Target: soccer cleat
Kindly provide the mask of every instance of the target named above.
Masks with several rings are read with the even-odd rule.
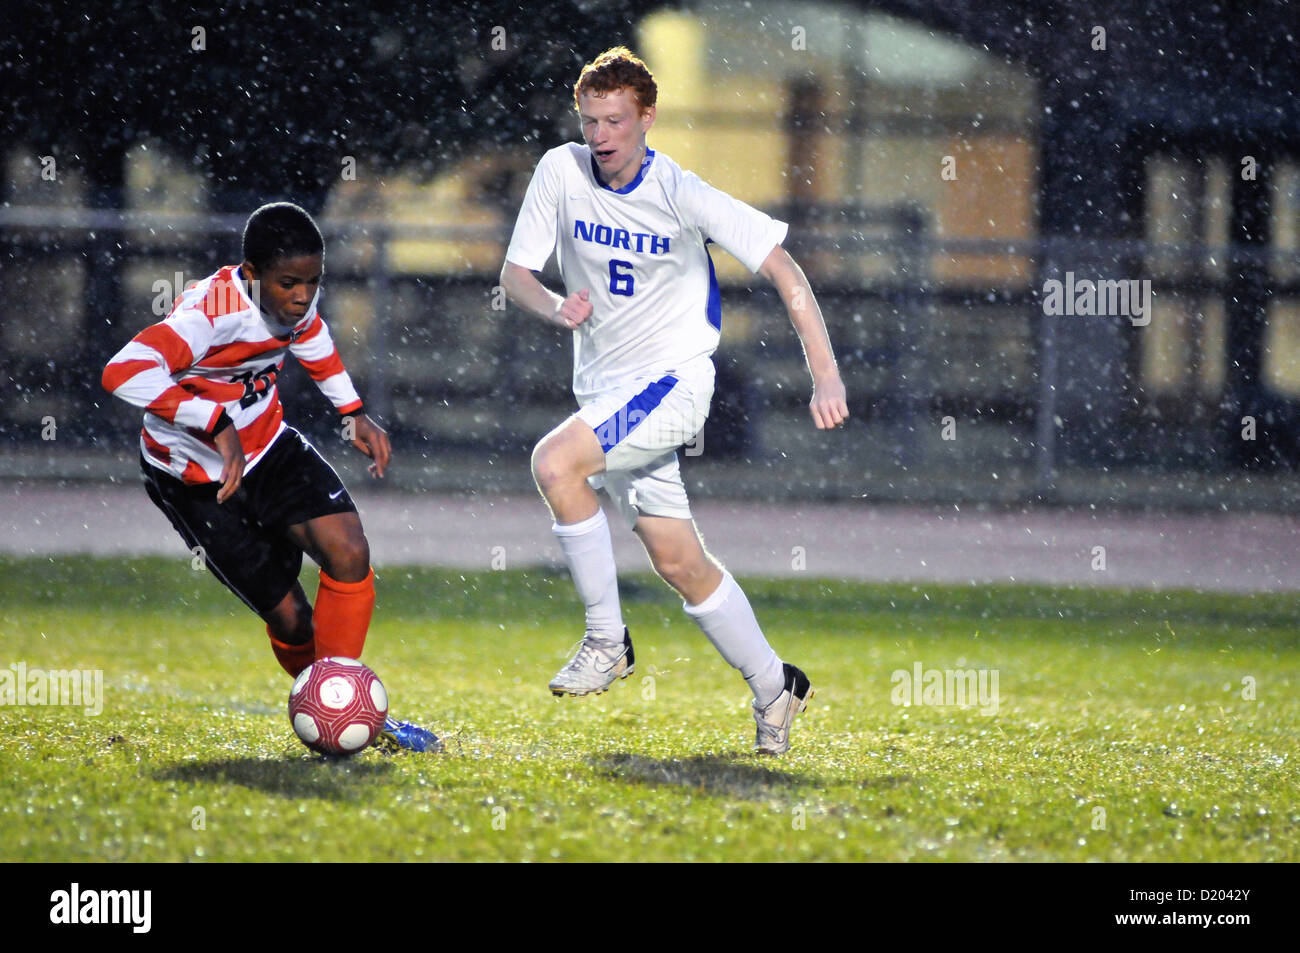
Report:
[[[758,754],[777,755],[786,752],[790,748],[789,733],[795,715],[804,711],[813,692],[808,678],[799,668],[784,662],[785,687],[781,694],[767,706],[761,708],[756,704],[752,705],[757,726],[755,750]]]
[[[579,696],[604,693],[617,678],[625,679],[634,672],[634,652],[626,626],[622,642],[600,639],[589,636],[584,637],[574,657],[549,683],[550,691],[557,696]]]
[[[382,729],[376,738],[375,745],[389,752],[404,750],[419,752],[442,752],[444,745],[435,733],[408,722],[400,722],[390,718],[386,718]]]

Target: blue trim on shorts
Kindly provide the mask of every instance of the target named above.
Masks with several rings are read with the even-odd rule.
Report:
[[[678,382],[678,377],[666,375],[660,379],[652,383],[606,420],[593,429],[599,441],[603,451],[607,454],[619,443],[623,440],[661,403],[664,398]]]

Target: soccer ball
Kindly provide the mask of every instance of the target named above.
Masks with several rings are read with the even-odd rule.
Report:
[[[289,716],[295,732],[305,745],[315,751],[331,755],[351,755],[364,749],[374,741],[384,724],[388,708],[388,698],[385,688],[372,670],[358,660],[333,655],[316,661],[297,676],[289,695]]]

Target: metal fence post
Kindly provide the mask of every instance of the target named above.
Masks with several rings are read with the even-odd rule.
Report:
[[[370,338],[371,361],[370,366],[370,378],[367,383],[366,403],[371,410],[371,416],[377,418],[386,429],[392,428],[392,401],[388,363],[391,358],[388,327],[392,306],[392,279],[389,256],[390,230],[382,225],[372,235],[375,245],[375,265],[369,280],[373,312],[373,321]]]
[[[929,249],[924,211],[909,205],[899,210],[898,272],[903,287],[900,297],[900,352],[895,382],[897,403],[900,414],[898,426],[899,462],[906,466],[916,465],[922,458],[931,391],[928,366],[930,294],[928,261]]]

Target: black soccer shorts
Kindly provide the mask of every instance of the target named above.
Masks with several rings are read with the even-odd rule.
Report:
[[[279,604],[298,580],[304,552],[288,538],[287,527],[321,516],[357,511],[354,503],[336,472],[298,431],[287,426],[243,479],[237,492],[222,504],[215,502],[219,484],[189,485],[147,462],[142,453],[140,462],[146,490],[190,548],[202,547],[202,557],[208,569],[250,608],[261,616]]]

